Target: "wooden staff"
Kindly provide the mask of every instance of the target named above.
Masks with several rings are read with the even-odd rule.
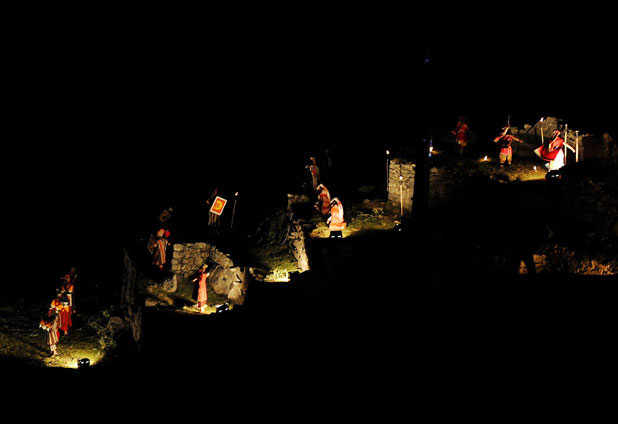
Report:
[[[400,198],[401,216],[403,217],[404,212],[403,211],[403,177],[401,174],[399,178],[400,182]]]
[[[565,124],[565,133],[564,158],[564,162],[565,166],[567,162],[567,157],[568,147],[567,149],[568,143],[568,124]]]
[[[386,150],[386,188],[387,194],[389,191],[389,187],[390,169],[390,163],[389,154],[390,154],[389,150]]]
[[[236,192],[235,195],[233,209],[232,213],[231,222],[230,228],[232,229],[233,228],[235,212],[236,208],[236,201],[238,196],[238,192]]]
[[[579,130],[575,130],[575,162],[579,162]]]

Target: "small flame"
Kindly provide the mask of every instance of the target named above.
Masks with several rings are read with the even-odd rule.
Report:
[[[488,157],[486,156],[484,156],[483,161],[487,161],[488,159]]]

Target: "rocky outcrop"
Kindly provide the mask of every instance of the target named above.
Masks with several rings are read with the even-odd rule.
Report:
[[[231,258],[226,254],[217,249],[215,246],[205,242],[198,242],[196,243],[178,243],[173,245],[173,257],[171,270],[176,280],[186,281],[193,276],[200,267],[204,264],[209,264],[210,268],[210,274],[207,282],[216,294],[225,296],[235,304],[243,304],[249,276],[248,268],[236,266]],[[170,283],[171,287],[175,284]]]
[[[536,274],[564,274],[604,276],[618,275],[618,260],[615,258],[609,258],[605,255],[580,253],[566,246],[562,246],[558,244],[541,246],[532,256],[534,263]],[[531,273],[526,265],[522,260],[519,270],[519,274],[527,274]]]

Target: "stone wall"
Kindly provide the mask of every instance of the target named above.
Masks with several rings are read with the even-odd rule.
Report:
[[[177,243],[173,245],[173,255],[171,271],[179,278],[185,281],[195,274],[201,265],[208,263],[210,267],[210,274],[208,280],[209,284],[213,291],[219,295],[224,295],[235,304],[243,304],[247,287],[249,275],[248,268],[236,266],[230,257],[226,254],[218,250],[216,247],[205,242],[198,242],[196,243]]]
[[[143,300],[140,295],[138,279],[138,271],[129,253],[125,249],[124,253],[123,264],[122,283],[120,297],[120,307],[122,315],[122,319],[127,323],[131,330],[132,336],[135,343],[139,345],[141,341],[142,327],[142,312]]]
[[[597,254],[593,256],[576,252],[568,247],[555,244],[553,245],[543,245],[539,247],[537,252],[532,255],[532,259],[535,267],[534,272],[538,274],[569,274],[595,276],[607,276],[618,275],[618,261],[614,258],[609,258],[604,255]],[[530,274],[528,267],[522,260],[519,269],[519,274]]]
[[[403,202],[403,215],[410,215],[412,208],[412,199],[414,195],[415,173],[415,164],[399,158],[394,158],[389,162],[388,195],[388,201],[397,206],[397,210],[401,210],[401,205]]]
[[[291,223],[292,227],[288,239],[288,247],[296,260],[297,266],[302,272],[310,270],[308,255],[307,256],[306,235],[303,226],[302,221],[295,219],[292,214],[291,219]]]
[[[398,158],[390,160],[389,173],[388,199],[395,210],[400,211],[403,202],[403,216],[409,216],[412,210],[413,204],[415,177],[415,164]],[[462,179],[459,170],[452,168],[445,169],[439,168],[431,168],[429,172],[429,208],[443,205],[461,183]]]

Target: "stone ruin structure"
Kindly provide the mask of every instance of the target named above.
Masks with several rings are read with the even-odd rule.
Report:
[[[196,243],[177,243],[173,245],[173,256],[171,270],[175,277],[172,278],[187,280],[205,263],[209,264],[210,272],[208,283],[216,294],[226,296],[233,304],[242,304],[244,301],[244,296],[246,292],[249,275],[247,267],[236,266],[230,257],[217,249],[215,246],[205,242],[198,242]]]
[[[511,133],[525,143],[512,143],[513,155],[517,157],[536,157],[534,150],[541,145],[541,138],[547,141],[551,136],[554,129],[562,129],[561,135],[573,148],[577,148],[577,159],[575,153],[569,150],[566,155],[565,165],[586,160],[616,158],[618,154],[615,141],[607,134],[600,136],[584,133],[570,128],[566,131],[560,119],[556,117],[547,117],[533,125],[526,124],[521,128],[511,126]],[[407,216],[411,214],[413,204],[415,180],[415,164],[403,158],[394,158],[389,161],[388,173],[388,199],[395,210],[403,209],[402,215]],[[438,205],[455,192],[460,182],[456,174],[436,167],[429,169],[429,201],[430,207]],[[454,139],[449,135],[449,140]]]

